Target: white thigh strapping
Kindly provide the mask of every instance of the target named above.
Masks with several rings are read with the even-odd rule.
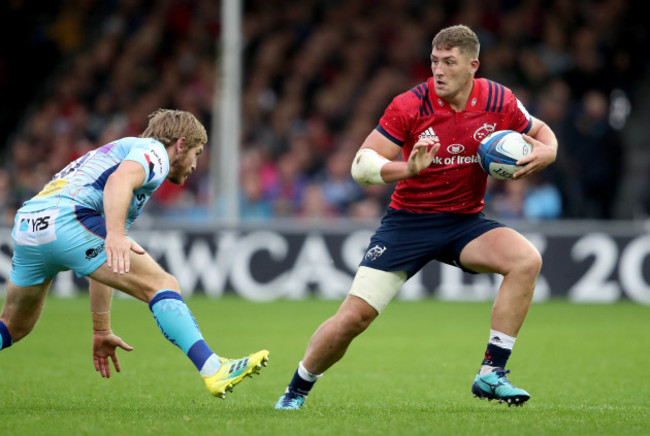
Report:
[[[349,294],[363,299],[380,313],[396,295],[400,288],[407,281],[407,273],[404,271],[388,272],[367,267],[361,265],[356,274],[351,288]]]

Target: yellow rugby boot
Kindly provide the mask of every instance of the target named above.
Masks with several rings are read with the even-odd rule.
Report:
[[[231,392],[234,386],[239,383],[246,377],[252,377],[252,374],[258,374],[263,366],[267,366],[269,355],[269,350],[262,350],[237,360],[220,358],[222,365],[214,375],[210,376],[203,376],[202,378],[208,389],[213,396],[224,399],[227,392]]]

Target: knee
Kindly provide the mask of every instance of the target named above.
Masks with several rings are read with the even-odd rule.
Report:
[[[521,274],[531,278],[531,280],[535,280],[539,274],[541,270],[542,266],[542,259],[541,255],[537,249],[533,247],[521,255],[516,263],[515,267],[517,271]]]
[[[172,275],[166,272],[163,278],[164,284],[162,288],[160,289],[166,289],[174,291],[180,294],[181,293],[180,286],[176,278]]]
[[[338,330],[341,335],[347,337],[355,337],[361,333],[370,325],[374,318],[374,317],[358,312],[347,311],[347,312],[337,314],[338,322]]]
[[[180,294],[181,293],[179,284],[176,278],[172,275],[166,272],[165,271],[155,282],[149,283],[145,286],[144,293],[145,298],[146,302],[150,302],[157,293],[162,290],[170,290],[176,292]]]

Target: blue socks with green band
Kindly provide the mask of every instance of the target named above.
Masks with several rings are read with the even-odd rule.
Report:
[[[200,372],[206,362],[214,353],[204,340],[197,324],[190,310],[179,293],[169,290],[160,290],[149,303],[149,307],[161,331],[166,338],[181,349],[192,361]]]
[[[1,321],[0,322],[0,350],[6,348],[7,348],[13,344],[13,341],[9,332],[5,324]]]

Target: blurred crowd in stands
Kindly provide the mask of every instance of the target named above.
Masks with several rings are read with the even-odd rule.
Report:
[[[638,83],[647,75],[647,42],[639,11],[623,0],[484,0],[381,0],[250,0],[244,2],[243,20],[244,58],[240,186],[242,220],[267,220],[278,217],[324,220],[337,217],[378,218],[387,206],[393,185],[362,188],[350,178],[349,167],[355,153],[392,98],[430,77],[430,39],[444,26],[462,23],[474,28],[482,43],[478,77],[487,77],[511,88],[532,114],[547,122],[559,136],[560,148],[557,163],[530,179],[514,182],[489,181],[486,213],[498,219],[615,218],[614,206],[623,173],[626,149],[622,134]],[[0,65],[1,117],[0,212],[3,222],[10,223],[17,206],[40,190],[53,174],[89,150],[122,136],[136,136],[145,128],[148,114],[161,106],[193,112],[210,129],[218,69],[216,65],[221,28],[220,1],[181,0],[71,0],[46,4],[8,0],[0,12]],[[184,188],[165,183],[144,211],[159,218],[205,219],[221,202],[210,197],[209,158],[206,154]]]

